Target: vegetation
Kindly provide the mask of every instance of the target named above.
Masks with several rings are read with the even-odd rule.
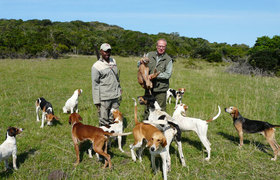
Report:
[[[237,59],[245,56],[250,48],[246,45],[231,45],[224,43],[210,43],[206,40],[201,38],[192,38],[182,37],[176,32],[168,34],[164,33],[160,33],[156,35],[151,35],[137,31],[125,30],[123,28],[98,22],[84,22],[80,21],[62,22],[53,22],[47,19],[43,20],[30,20],[26,21],[10,19],[12,20],[0,19],[0,58],[53,58],[55,59],[66,54],[87,55],[91,55],[95,54],[95,47],[104,42],[108,42],[114,47],[111,53],[121,56],[140,56],[154,49],[156,41],[160,38],[165,38],[168,42],[168,46],[167,53],[174,57],[183,57],[202,58],[212,62],[221,62],[222,58]]]
[[[79,100],[79,108],[84,124],[98,125],[97,111],[92,101],[90,69],[92,65],[96,60],[95,56],[77,56],[66,59],[51,60],[26,60],[20,59],[6,60],[0,60],[0,143],[5,140],[7,126],[21,127],[25,129],[17,138],[18,152],[18,171],[4,171],[4,163],[0,162],[0,178],[5,179],[45,179],[54,172],[62,172],[70,179],[162,179],[162,173],[160,169],[155,175],[152,170],[149,152],[144,152],[143,163],[131,161],[129,146],[134,140],[130,134],[123,142],[123,147],[126,152],[122,154],[118,148],[114,143],[109,151],[112,157],[113,169],[102,169],[102,162],[98,162],[95,157],[89,160],[86,149],[91,145],[86,142],[80,145],[82,161],[75,169],[73,165],[75,161],[75,153],[71,136],[71,127],[68,123],[69,114],[62,114],[62,108],[66,101],[78,87],[84,90]],[[280,79],[271,77],[255,77],[224,73],[227,63],[210,63],[195,59],[177,58],[175,63],[170,86],[175,89],[185,87],[186,91],[182,101],[189,106],[187,116],[207,119],[217,114],[217,104],[224,108],[232,105],[237,106],[243,116],[252,119],[264,120],[274,124],[279,124],[279,101]],[[244,134],[244,145],[241,150],[238,146],[239,139],[229,114],[222,113],[220,117],[209,124],[208,135],[212,150],[210,163],[205,161],[206,152],[203,152],[203,146],[194,132],[183,132],[183,150],[188,167],[182,167],[178,157],[176,144],[172,143],[171,148],[172,170],[168,174],[168,179],[277,179],[280,166],[279,159],[275,162],[270,161],[273,152],[263,136],[258,134]],[[125,132],[131,131],[134,126],[132,97],[143,95],[144,91],[137,82],[137,68],[136,64],[139,58],[131,57],[115,57],[121,72],[121,83],[123,94],[120,109],[126,119]],[[52,126],[46,126],[41,130],[40,123],[36,122],[35,105],[36,99],[42,96],[52,103],[55,113],[61,120]],[[174,110],[174,99],[172,104],[167,106],[167,111],[170,115]],[[138,119],[140,119],[143,112],[143,106],[138,107]],[[280,136],[279,129],[276,129],[276,139],[280,144]],[[160,159],[156,159],[156,163],[160,164]],[[11,167],[12,161],[10,157],[9,162]]]
[[[249,52],[250,56],[250,58],[249,63],[254,67],[260,68],[264,71],[270,71],[277,74],[279,77],[280,73],[280,36],[275,36],[272,38],[266,37],[268,36],[265,36],[258,38],[253,48],[251,48]]]

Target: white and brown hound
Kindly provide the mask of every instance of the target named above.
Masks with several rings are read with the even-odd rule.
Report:
[[[175,123],[176,122],[181,130],[182,131],[191,131],[189,130],[196,132],[200,140],[205,147],[207,151],[208,155],[205,159],[205,160],[209,161],[210,159],[211,148],[210,147],[211,143],[209,141],[207,137],[208,125],[208,123],[218,118],[221,112],[220,106],[218,106],[219,111],[217,115],[214,117],[206,121],[196,118],[186,117],[186,111],[188,108],[189,107],[184,104],[180,104],[176,106],[176,107],[172,117],[173,117]]]
[[[43,128],[44,126],[44,122],[46,118],[47,122],[47,125],[52,125],[52,121],[55,119],[55,120],[59,120],[59,118],[58,117],[54,115],[54,111],[51,103],[47,101],[42,97],[41,97],[37,99],[35,103],[36,109],[36,117],[37,121],[40,121],[39,116],[39,109],[43,110],[42,111],[42,120],[41,120],[42,122],[40,127]]]
[[[83,92],[82,89],[79,89],[75,90],[73,94],[66,102],[64,107],[63,108],[63,113],[69,113],[67,112],[73,113],[75,111],[77,114],[78,112],[78,99],[79,97],[82,93]]]
[[[13,167],[16,171],[18,169],[16,164],[17,154],[16,136],[16,135],[20,134],[23,130],[22,128],[9,127],[7,130],[6,139],[0,146],[0,161],[4,160],[5,164],[5,168],[7,169],[9,168],[8,163],[8,159],[11,155],[13,159]]]
[[[122,134],[123,132],[123,116],[121,112],[117,109],[112,108],[111,111],[111,112],[113,116],[113,123],[106,126],[100,126],[104,131],[109,132],[113,132]],[[124,149],[123,151],[121,143],[122,141],[122,136],[118,136],[117,139],[118,137],[118,146],[120,151],[123,152],[124,152]]]
[[[274,157],[270,159],[274,161],[278,160],[277,159],[277,156],[280,151],[280,147],[278,143],[276,142],[275,137],[275,129],[276,127],[280,128],[280,125],[274,125],[267,122],[255,120],[250,120],[241,116],[241,115],[236,107],[230,106],[232,107],[225,108],[225,112],[229,113],[232,117],[234,126],[238,133],[240,139],[240,143],[239,146],[242,147],[243,145],[243,133],[260,133],[265,136],[266,139],[269,144],[273,150],[274,154]]]
[[[168,153],[166,147],[167,143],[166,139],[164,135],[160,130],[153,126],[154,125],[138,122],[137,117],[137,103],[135,99],[134,98],[135,104],[134,116],[135,122],[135,126],[133,129],[134,143],[130,145],[131,153],[131,154],[133,161],[136,161],[136,154],[135,149],[139,149],[138,157],[141,163],[142,159],[142,152],[146,146],[147,148],[148,146],[151,156],[152,168],[155,172],[156,171],[155,158],[156,156],[160,156],[162,160],[162,168],[164,180],[167,180],[167,155]]]
[[[163,132],[165,137],[166,137],[167,143],[166,150],[167,148],[167,165],[168,171],[171,171],[171,159],[169,151],[172,142],[174,139],[176,143],[178,148],[179,155],[182,165],[183,166],[187,166],[186,165],[183,153],[181,139],[181,131],[178,125],[175,123],[170,115],[163,111],[161,109],[159,105],[154,96],[148,95],[144,95],[146,96],[140,96],[139,95],[138,100],[141,105],[145,105],[148,107],[149,111],[149,115],[148,120],[145,120],[142,122],[152,124]]]
[[[181,105],[182,101],[182,98],[185,92],[185,88],[180,88],[177,90],[170,88],[167,91],[166,103],[172,104],[171,103],[171,101],[172,97],[176,99],[175,107],[179,102]]]

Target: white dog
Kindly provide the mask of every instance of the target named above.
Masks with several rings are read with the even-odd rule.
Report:
[[[71,112],[71,114],[75,111],[77,114],[78,112],[78,98],[81,94],[82,93],[82,89],[79,89],[75,90],[73,94],[66,102],[64,107],[63,108],[63,113]]]
[[[189,131],[191,130],[197,133],[198,136],[202,143],[205,147],[207,151],[208,155],[205,159],[205,160],[209,161],[210,159],[210,154],[211,150],[210,146],[211,144],[207,138],[208,123],[218,118],[221,112],[220,106],[218,106],[219,111],[217,115],[214,117],[206,121],[196,118],[186,117],[185,113],[188,108],[189,107],[184,104],[180,104],[176,106],[176,107],[172,117],[182,131]]]
[[[16,135],[21,133],[24,130],[20,128],[20,129],[13,127],[9,127],[7,130],[7,137],[5,141],[0,145],[0,161],[4,160],[5,164],[5,168],[7,169],[9,168],[8,163],[8,159],[11,155],[13,159],[13,167],[16,171],[18,169],[16,164],[17,154],[16,156],[17,152],[16,139]]]
[[[123,132],[123,116],[121,112],[117,109],[112,108],[111,111],[111,112],[113,116],[114,122],[113,124],[109,124],[108,126],[100,126],[100,128],[104,130],[104,131],[118,133],[122,134]],[[123,150],[121,145],[122,137],[123,136],[118,136],[117,139],[118,137],[118,143],[119,149],[122,153],[123,152],[125,151]],[[112,138],[116,138],[114,137],[109,137]]]

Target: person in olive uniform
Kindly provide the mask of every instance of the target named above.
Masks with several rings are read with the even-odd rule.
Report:
[[[156,99],[160,106],[163,111],[166,111],[166,93],[169,88],[169,79],[171,78],[173,65],[173,61],[171,57],[166,53],[167,41],[164,39],[158,39],[156,47],[156,51],[149,52],[148,55],[147,55],[150,61],[148,65],[149,69],[149,71],[150,77],[154,70],[155,69],[160,73],[156,78],[152,80],[153,86],[151,90],[152,94]],[[144,120],[149,118],[148,117],[149,115],[149,111],[146,107],[144,115]],[[145,90],[145,94],[149,94],[149,90]],[[140,63],[142,63],[141,60]]]

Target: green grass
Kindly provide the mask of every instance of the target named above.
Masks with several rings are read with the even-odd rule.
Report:
[[[103,164],[95,159],[89,159],[86,150],[90,146],[87,142],[81,145],[82,161],[76,168],[72,165],[76,159],[71,136],[71,127],[68,123],[69,114],[62,114],[62,108],[66,100],[72,95],[75,89],[82,88],[83,92],[79,100],[80,113],[84,120],[83,124],[98,125],[97,111],[92,102],[91,81],[91,66],[96,61],[95,57],[82,56],[56,60],[0,60],[0,142],[4,142],[7,126],[13,126],[25,128],[23,133],[17,137],[18,153],[17,163],[19,167],[18,171],[4,171],[4,163],[0,162],[0,177],[10,179],[46,179],[50,173],[56,170],[64,171],[69,179],[162,179],[161,169],[155,175],[151,168],[150,155],[146,150],[141,164],[138,160],[136,163],[131,160],[129,146],[133,141],[132,135],[127,136],[123,148],[126,152],[122,153],[118,150],[117,145],[113,144],[110,153],[112,157],[113,169],[102,169]],[[192,60],[191,64],[187,59],[177,59],[169,86],[176,89],[182,87],[187,88],[182,102],[189,105],[188,116],[207,119],[217,114],[217,104],[224,108],[232,105],[237,106],[243,116],[252,119],[264,120],[274,124],[280,124],[279,100],[280,92],[280,79],[270,77],[254,77],[224,73],[227,64],[210,64],[205,62]],[[203,160],[207,155],[195,132],[183,132],[183,150],[188,167],[181,167],[176,146],[173,142],[171,146],[172,171],[168,174],[168,179],[277,179],[280,167],[279,158],[276,162],[270,161],[273,152],[264,137],[258,134],[245,134],[243,149],[238,148],[238,135],[232,124],[232,120],[228,114],[223,112],[219,118],[209,124],[208,137],[212,145],[211,158],[210,163]],[[123,94],[120,108],[126,120],[125,132],[131,131],[134,126],[132,97],[136,97],[145,93],[137,82],[137,70],[136,63],[139,58],[130,57],[126,58],[115,57],[121,73],[120,77]],[[36,122],[35,101],[38,97],[43,97],[52,103],[56,115],[60,118],[60,122],[52,126],[46,126],[41,130],[40,123]],[[167,108],[167,112],[172,115],[174,108],[174,100]],[[143,111],[143,105],[138,108],[139,120]],[[276,138],[280,143],[280,135],[277,129]],[[11,167],[12,160],[8,159]]]

